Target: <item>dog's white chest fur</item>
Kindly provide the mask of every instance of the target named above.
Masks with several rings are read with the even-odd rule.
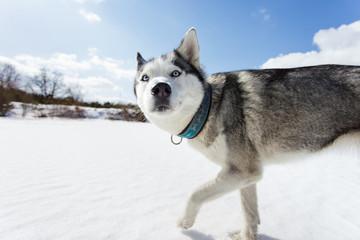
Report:
[[[214,142],[209,146],[206,145],[206,140],[200,139],[195,140],[191,140],[189,141],[189,145],[194,148],[198,151],[205,155],[208,159],[217,164],[221,166],[223,166],[226,164],[227,150],[226,142],[225,137],[222,133],[216,137],[216,138]]]

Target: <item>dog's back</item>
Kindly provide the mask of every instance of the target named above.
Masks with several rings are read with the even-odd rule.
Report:
[[[327,65],[287,69],[276,69],[254,70],[237,72],[237,80],[240,84],[242,102],[244,103],[242,107],[248,134],[264,149],[275,149],[283,151],[319,150],[333,142],[337,137],[350,132],[360,130],[360,66]]]

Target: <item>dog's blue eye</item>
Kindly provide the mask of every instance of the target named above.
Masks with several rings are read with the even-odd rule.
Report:
[[[180,76],[180,72],[176,70],[172,72],[171,75],[172,77],[176,77]]]
[[[149,79],[150,78],[146,75],[143,75],[141,79],[143,81],[148,81]]]

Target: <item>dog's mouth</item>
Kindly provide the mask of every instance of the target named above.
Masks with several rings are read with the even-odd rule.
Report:
[[[153,107],[153,112],[158,113],[163,113],[167,112],[171,110],[171,106],[170,101],[169,99],[155,99]]]
[[[156,112],[158,112],[162,113],[170,110],[170,107],[167,105],[161,105],[154,108],[155,113]]]

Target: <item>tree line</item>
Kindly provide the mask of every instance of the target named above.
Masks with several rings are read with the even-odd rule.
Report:
[[[89,102],[85,102],[83,99],[83,93],[81,87],[78,85],[68,86],[64,84],[63,77],[61,73],[54,71],[50,71],[45,68],[40,69],[40,73],[30,78],[25,78],[19,74],[13,66],[9,64],[2,64],[0,67],[0,116],[6,116],[14,107],[13,102],[20,102],[28,104],[54,104],[58,105],[79,106],[98,108],[114,108],[119,109],[119,115],[124,114],[123,118],[118,118],[121,119],[135,121],[146,121],[145,118],[137,106],[131,104],[113,103],[109,102],[101,103],[97,101]]]

